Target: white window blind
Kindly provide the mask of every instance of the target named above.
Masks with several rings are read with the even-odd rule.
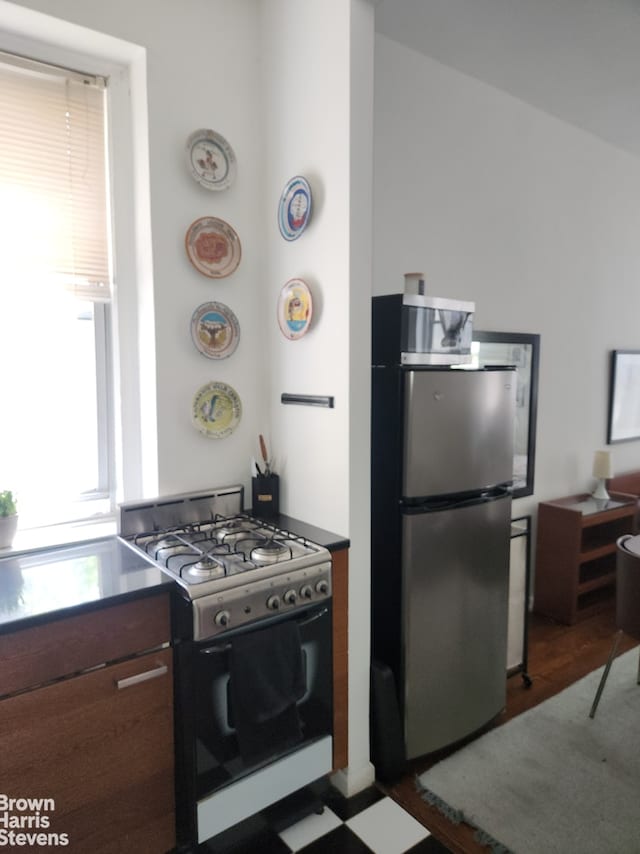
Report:
[[[31,275],[57,281],[83,299],[106,300],[110,298],[109,239],[105,154],[104,81],[64,69],[58,69],[0,53],[0,190],[6,202],[4,220],[0,225],[22,280],[27,266]]]

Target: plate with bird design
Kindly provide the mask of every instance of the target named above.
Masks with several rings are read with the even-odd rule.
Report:
[[[210,129],[198,129],[189,136],[186,147],[187,163],[192,177],[202,186],[210,190],[223,190],[227,188],[233,183],[236,173],[236,159],[233,149],[222,135]]]
[[[192,406],[192,421],[197,430],[210,438],[224,438],[233,433],[240,421],[242,413],[242,406],[240,398],[235,389],[226,383],[214,381],[201,387],[194,396]]]
[[[205,302],[194,311],[191,321],[191,332],[193,343],[200,353],[211,359],[223,359],[229,357],[236,349],[239,342],[240,328],[236,315],[228,306],[219,302]]]

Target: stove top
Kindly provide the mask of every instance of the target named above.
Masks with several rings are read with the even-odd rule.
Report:
[[[244,514],[237,514],[231,517],[216,516],[211,521],[194,523],[161,531],[145,532],[124,537],[127,542],[150,557],[154,563],[176,578],[187,590],[193,599],[221,589],[250,581],[249,574],[261,569],[260,577],[277,574],[283,569],[282,564],[293,565],[297,568],[324,560],[328,554],[325,549],[301,537]]]
[[[331,558],[328,550],[294,533],[281,529],[267,521],[254,518],[242,512],[243,488],[239,486],[162,498],[153,501],[123,504],[120,508],[120,538],[133,549],[143,554],[177,582],[193,604],[196,637],[209,637],[231,626],[237,626],[284,609],[293,610],[330,596]]]

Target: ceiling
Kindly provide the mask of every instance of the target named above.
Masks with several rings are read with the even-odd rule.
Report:
[[[411,48],[500,89],[563,120],[573,124],[640,158],[640,0],[376,0],[376,31]]]

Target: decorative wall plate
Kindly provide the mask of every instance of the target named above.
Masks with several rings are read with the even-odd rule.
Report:
[[[211,190],[223,190],[230,186],[235,179],[236,171],[236,159],[232,148],[223,136],[210,129],[198,129],[189,136],[186,147],[187,162],[192,177],[202,186]]]
[[[194,344],[201,353],[209,358],[216,359],[223,359],[233,354],[239,342],[240,330],[238,319],[229,307],[219,302],[208,302],[201,305],[194,311],[191,321],[191,333]]]
[[[225,438],[233,432],[241,419],[242,407],[240,399],[236,391],[230,386],[221,382],[210,382],[198,390],[194,396],[192,407],[192,420],[195,427],[208,438]]]
[[[199,272],[211,278],[223,278],[234,272],[241,260],[241,245],[239,237],[233,228],[223,220],[213,217],[203,217],[194,221],[188,229],[185,239],[186,250],[190,261]]]
[[[298,238],[307,226],[311,216],[312,200],[310,187],[306,179],[301,176],[296,176],[289,181],[284,189],[279,203],[278,214],[278,223],[281,234],[287,241],[292,241]]]
[[[291,279],[283,287],[279,296],[277,310],[278,323],[283,334],[287,339],[294,340],[300,338],[308,331],[312,316],[313,306],[311,293],[306,283],[300,279]]]

